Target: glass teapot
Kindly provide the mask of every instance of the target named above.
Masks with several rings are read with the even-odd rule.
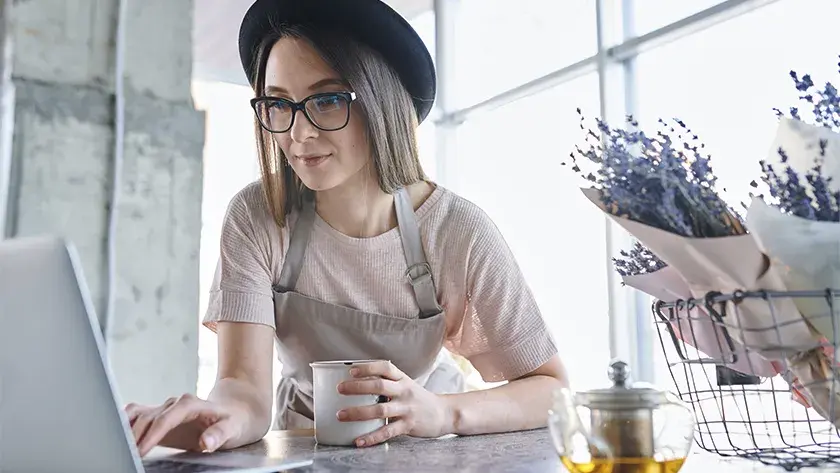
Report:
[[[695,422],[692,411],[672,394],[637,384],[631,386],[629,365],[622,361],[613,361],[609,368],[609,377],[613,384],[610,388],[592,390],[575,394],[565,387],[555,392],[553,406],[549,413],[548,425],[554,445],[565,467],[572,473],[675,473],[681,469],[693,443]]]

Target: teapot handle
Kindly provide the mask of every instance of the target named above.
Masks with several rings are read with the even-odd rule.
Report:
[[[658,415],[664,420],[661,430],[655,439],[656,451],[668,458],[683,458],[687,456],[694,441],[696,423],[693,412],[690,407],[671,392],[665,392],[666,402],[662,404],[658,410]]]
[[[555,392],[555,399],[554,406],[549,412],[548,427],[555,449],[560,456],[575,464],[584,464],[589,463],[594,459],[611,461],[613,457],[612,451],[603,439],[593,435],[583,424],[578,414],[576,405],[574,401],[574,394],[567,388],[563,388]]]

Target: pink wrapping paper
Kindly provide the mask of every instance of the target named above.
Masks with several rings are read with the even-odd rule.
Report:
[[[599,189],[581,189],[589,199],[612,219],[640,241],[682,276],[693,297],[701,298],[711,291],[729,293],[739,290],[771,290],[782,291],[786,288],[771,262],[761,251],[752,235],[748,234],[716,238],[688,238],[608,213],[602,204]],[[768,360],[781,359],[801,351],[806,351],[819,345],[819,337],[788,298],[779,298],[770,302],[759,299],[748,299],[738,302],[727,302],[727,316],[724,321],[732,338]]]
[[[776,265],[785,269],[780,274],[785,286],[792,290],[820,290],[840,287],[840,223],[833,221],[815,221],[784,213],[778,207],[769,205],[759,198],[754,198],[747,212],[747,223],[762,251],[770,257]],[[792,298],[802,316],[822,335],[822,347],[794,354],[787,359],[787,366],[791,371],[784,374],[790,384],[796,400],[808,407],[812,407],[836,427],[840,427],[840,369],[834,358],[834,347],[839,342],[836,330],[838,318],[824,298]],[[788,166],[797,172],[806,193],[813,197],[813,188],[805,176],[814,167],[814,160],[820,153],[820,142],[823,142],[822,173],[829,191],[840,192],[840,133],[820,125],[806,123],[796,119],[782,118],[766,161],[780,173]],[[788,159],[784,164],[778,151],[781,147]]]
[[[827,288],[840,289],[840,222],[824,221],[814,221],[784,213],[777,207],[769,205],[759,198],[753,198],[747,214],[747,221],[751,230],[763,252],[778,266],[786,269],[779,273],[789,290],[823,290]],[[808,298],[792,298],[792,300],[802,314],[816,330],[833,343],[840,343],[840,337],[836,337],[835,330],[840,333],[840,314],[837,307],[832,307],[824,297]]]
[[[765,377],[772,377],[779,373],[775,366],[755,352],[748,351],[733,338],[734,353],[737,357],[736,363],[728,363],[732,358],[733,351],[729,349],[722,327],[714,322],[706,310],[700,307],[695,307],[690,312],[680,308],[678,320],[669,323],[679,338],[711,358],[724,361],[726,366],[742,373]],[[673,267],[668,266],[652,273],[622,277],[625,284],[664,302],[690,299],[692,295],[687,283]],[[668,315],[668,308],[662,311]]]

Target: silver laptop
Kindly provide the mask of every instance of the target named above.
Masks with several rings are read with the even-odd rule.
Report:
[[[103,339],[74,248],[58,237],[30,237],[0,241],[0,472],[42,472],[49,471],[127,473],[202,472],[269,472],[290,471],[313,464],[310,455],[305,458],[272,458],[236,452],[221,452],[210,454],[187,453],[140,459],[131,430],[116,393],[105,355]]]

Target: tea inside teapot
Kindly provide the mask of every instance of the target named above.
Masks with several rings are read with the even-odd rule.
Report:
[[[561,457],[562,464],[572,473],[676,473],[681,469],[685,459],[681,459],[658,461],[652,458],[618,458],[610,460],[597,460],[587,463],[573,463],[565,457]]]
[[[549,427],[555,447],[565,467],[573,473],[675,473],[680,470],[690,450],[693,440],[695,421],[689,408],[670,393],[630,383],[628,364],[621,361],[613,361],[610,366],[609,377],[613,383],[612,387],[573,394],[568,388],[555,392],[554,405],[549,414]]]

